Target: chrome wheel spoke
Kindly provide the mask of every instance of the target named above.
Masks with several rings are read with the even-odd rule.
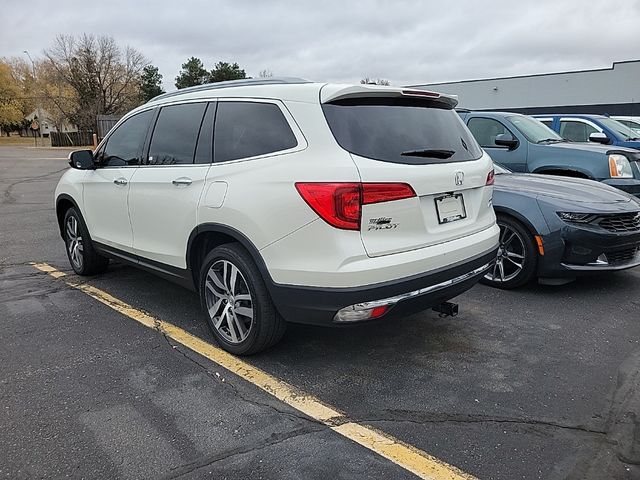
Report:
[[[502,246],[506,248],[513,240],[516,236],[515,232],[508,230],[509,233],[505,235],[505,238],[503,242],[502,241]]]
[[[215,317],[222,303],[222,298],[218,298],[218,299],[208,310],[210,317],[213,318]]]
[[[520,270],[523,268],[523,265],[518,263],[508,256],[504,258],[514,265]]]
[[[510,251],[506,251],[506,256],[509,258],[522,259],[520,260],[524,259],[524,256]]]
[[[244,307],[238,307],[234,310],[236,314],[242,315],[246,317],[253,318],[253,310],[252,308]]]
[[[213,292],[219,292],[218,295],[223,295],[226,290],[226,289],[223,283],[218,276],[217,273],[212,270],[211,269],[208,273],[208,280],[210,280],[213,284],[213,285],[209,284],[209,289],[210,287]],[[214,285],[216,286],[219,290],[214,290]]]
[[[238,270],[234,265],[231,265],[230,272],[230,279],[229,283],[228,288],[231,294],[235,294],[236,285]]]
[[[239,339],[239,338],[236,332],[234,319],[235,315],[231,312],[227,311],[226,317],[226,321],[229,333],[231,337],[232,342],[237,343],[238,343]]]
[[[500,261],[497,263],[500,277],[500,280],[504,282],[505,280],[505,276],[504,265],[502,261]]]

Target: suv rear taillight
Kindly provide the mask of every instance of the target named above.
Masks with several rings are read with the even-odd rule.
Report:
[[[403,183],[357,183],[296,183],[295,187],[305,201],[321,218],[334,227],[349,230],[359,230],[362,210],[362,205],[398,200],[415,197],[416,193],[410,185]]]

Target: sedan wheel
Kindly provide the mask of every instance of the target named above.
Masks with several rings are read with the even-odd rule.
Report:
[[[537,262],[537,254],[532,236],[523,225],[511,217],[499,216],[497,222],[500,228],[499,245],[495,264],[485,275],[481,282],[496,287],[506,289],[516,288],[529,282],[535,274]]]
[[[254,322],[253,301],[245,278],[234,264],[226,260],[219,260],[212,264],[208,271],[205,283],[206,290],[205,295],[207,310],[215,330],[228,342],[236,345],[242,342],[248,337]]]

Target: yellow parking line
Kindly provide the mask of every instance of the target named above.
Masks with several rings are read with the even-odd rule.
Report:
[[[324,424],[337,433],[361,445],[416,475],[420,478],[434,480],[473,480],[474,477],[422,451],[372,427],[351,421],[344,413],[312,396],[265,372],[188,332],[172,324],[156,318],[116,298],[102,290],[87,284],[75,281],[64,273],[45,263],[31,263],[35,268],[55,278],[62,278],[66,284],[83,292],[102,303],[147,327],[159,332],[253,384],[291,407]]]

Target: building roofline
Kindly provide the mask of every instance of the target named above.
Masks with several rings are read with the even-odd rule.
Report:
[[[575,73],[587,73],[592,72],[613,70],[616,65],[631,63],[640,63],[640,59],[629,60],[613,62],[611,67],[599,68],[580,70],[574,70],[546,73],[499,77],[495,77],[483,79],[472,79],[456,81],[407,85],[407,87],[432,87],[440,85],[446,85],[481,82],[486,81],[492,81],[514,79],[538,77],[559,75]]]

